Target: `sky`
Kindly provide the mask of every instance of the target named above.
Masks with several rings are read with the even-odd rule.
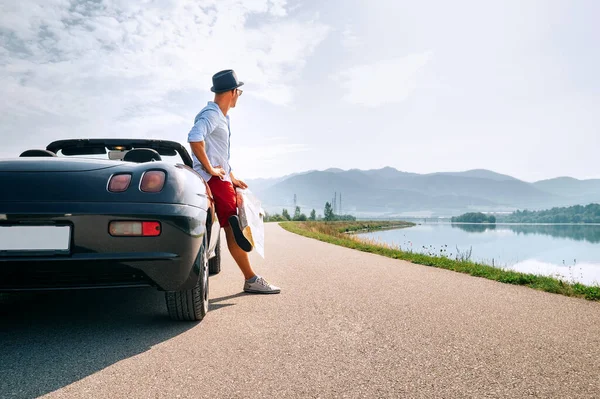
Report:
[[[43,148],[52,141],[69,138],[113,137],[170,139],[185,144],[196,114],[213,98],[211,76],[220,70],[233,68],[245,85],[237,107],[231,111],[231,164],[238,178],[274,177],[307,170],[337,168],[373,169],[388,166],[417,174],[485,168],[530,182],[555,177],[600,178],[600,163],[596,162],[600,135],[600,23],[600,1],[485,1],[313,0],[144,0],[0,0],[0,157],[12,157],[29,148]]]

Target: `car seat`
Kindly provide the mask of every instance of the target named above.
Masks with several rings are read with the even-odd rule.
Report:
[[[133,149],[127,152],[123,158],[123,161],[128,162],[142,163],[147,162],[157,161],[161,161],[162,159],[158,152],[156,150],[147,148],[136,148],[138,149]]]
[[[31,150],[27,150],[20,154],[20,157],[57,157],[57,155],[53,152],[47,150],[39,149],[29,149]]]

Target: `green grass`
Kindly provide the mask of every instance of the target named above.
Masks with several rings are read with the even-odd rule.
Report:
[[[435,267],[467,274],[509,284],[520,285],[547,292],[573,297],[578,297],[596,301],[600,301],[600,286],[587,286],[577,283],[572,283],[549,277],[504,270],[491,266],[470,261],[457,260],[442,256],[433,256],[410,252],[405,252],[387,245],[361,239],[349,233],[360,231],[365,231],[413,226],[413,223],[403,222],[280,222],[280,226],[293,233],[325,242],[379,255],[411,262],[417,264]]]

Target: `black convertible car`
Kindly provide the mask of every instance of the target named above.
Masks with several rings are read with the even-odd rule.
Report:
[[[220,228],[210,190],[201,176],[192,169],[192,158],[181,144],[172,141],[115,139],[72,139],[52,142],[45,150],[28,150],[15,159],[0,159],[0,292],[41,290],[152,286],[165,292],[167,309],[171,318],[178,320],[201,320],[208,311],[209,275],[220,272]]]

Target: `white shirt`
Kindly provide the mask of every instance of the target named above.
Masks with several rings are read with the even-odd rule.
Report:
[[[230,138],[231,134],[229,122],[229,116],[225,116],[219,107],[215,102],[209,101],[206,107],[201,110],[196,117],[193,126],[188,135],[188,143],[204,141],[206,154],[213,168],[220,166],[225,170],[226,174],[222,180],[231,181],[230,175],[231,167],[229,163],[230,157]],[[192,151],[193,167],[207,182],[212,176],[205,169]]]

